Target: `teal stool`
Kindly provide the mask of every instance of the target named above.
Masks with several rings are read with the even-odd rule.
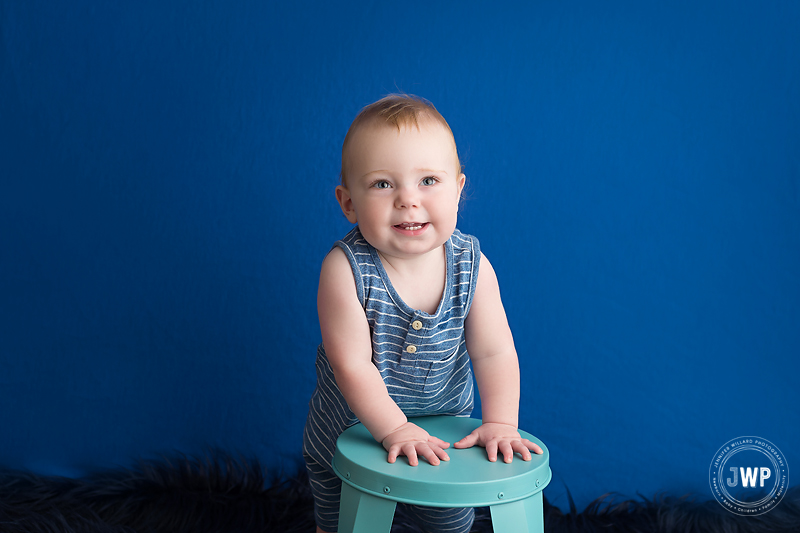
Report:
[[[526,463],[517,454],[511,463],[489,462],[484,448],[455,449],[452,444],[470,433],[482,423],[477,419],[446,416],[433,416],[410,419],[431,434],[451,443],[447,451],[451,460],[434,467],[420,457],[419,466],[412,467],[401,457],[393,464],[387,463],[387,452],[372,437],[363,425],[359,424],[348,429],[338,438],[333,463],[334,471],[343,482],[340,502],[339,533],[390,533],[396,502],[433,507],[490,507],[494,533],[544,533],[542,491],[551,479],[548,450],[540,440],[520,430],[522,436],[538,444],[544,450],[542,455],[532,454],[532,460]]]

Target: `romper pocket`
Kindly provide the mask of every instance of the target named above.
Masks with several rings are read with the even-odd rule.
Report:
[[[431,360],[426,362],[427,370],[423,390],[427,393],[436,393],[454,385],[451,381],[457,367],[459,348],[457,343],[453,348],[440,359]]]

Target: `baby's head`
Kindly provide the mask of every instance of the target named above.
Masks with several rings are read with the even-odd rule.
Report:
[[[465,182],[452,133],[446,121],[430,103],[418,97],[403,95],[390,95],[364,108],[351,125],[344,142],[342,156],[342,184],[336,187],[336,197],[347,219],[352,223],[358,224],[363,237],[384,256],[409,257],[426,253],[441,247],[451,236],[456,226],[459,200]]]
[[[353,140],[360,129],[370,126],[380,126],[399,130],[412,127],[419,129],[420,125],[433,123],[442,126],[447,132],[452,140],[453,149],[456,165],[457,175],[462,172],[462,166],[459,160],[455,141],[448,123],[431,102],[415,95],[401,94],[391,94],[363,108],[351,124],[343,143],[342,151],[341,184],[346,186],[350,160],[350,149]]]

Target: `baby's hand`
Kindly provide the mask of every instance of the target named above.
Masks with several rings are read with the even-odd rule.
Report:
[[[422,428],[410,422],[407,422],[391,433],[381,443],[388,452],[388,462],[393,464],[398,456],[405,455],[408,459],[410,466],[418,466],[418,455],[425,457],[431,465],[438,465],[440,460],[449,461],[449,457],[444,450],[449,447],[449,443],[430,435]]]
[[[537,454],[542,454],[543,450],[536,444],[527,439],[522,439],[516,428],[512,425],[493,423],[484,423],[469,435],[454,444],[455,448],[462,449],[477,445],[485,447],[489,461],[496,461],[499,449],[505,463],[511,463],[515,452],[519,453],[526,462],[531,460],[531,451]]]

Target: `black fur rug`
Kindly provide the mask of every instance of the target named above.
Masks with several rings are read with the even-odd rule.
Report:
[[[183,456],[152,462],[144,462],[136,469],[97,473],[82,479],[47,477],[16,471],[0,470],[0,532],[118,533],[315,532],[312,500],[305,475],[278,482],[269,479],[257,461],[235,460],[222,453],[211,453],[201,459]],[[773,511],[757,517],[740,517],[727,512],[714,500],[701,502],[665,496],[655,498],[614,502],[608,495],[597,499],[582,512],[573,509],[566,514],[545,502],[545,529],[547,533],[575,532],[698,533],[800,532],[800,487],[793,487]],[[492,532],[491,521],[487,509],[478,509],[473,532]],[[397,513],[391,533],[405,533],[418,531],[406,517]]]

